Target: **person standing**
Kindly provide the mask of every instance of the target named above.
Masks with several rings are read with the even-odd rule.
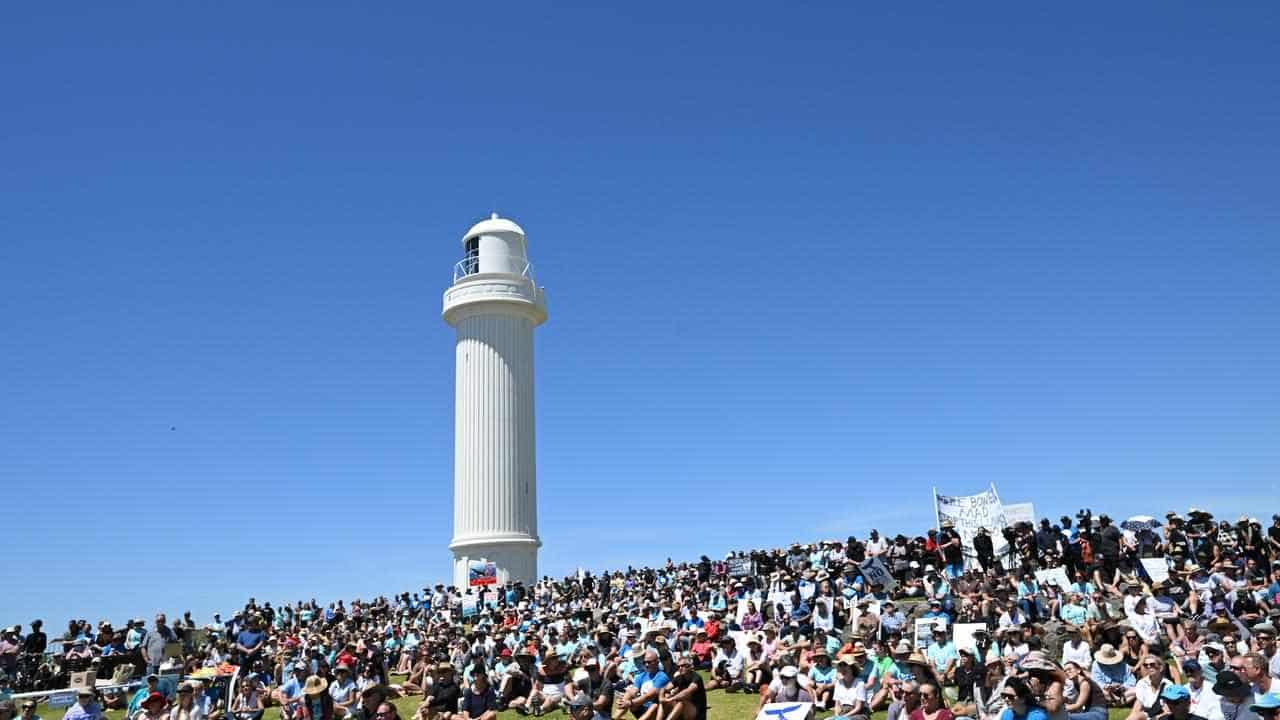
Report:
[[[945,567],[948,578],[953,580],[962,576],[964,571],[963,546],[959,533],[955,530],[953,520],[942,520],[940,532],[938,534],[938,543],[940,552],[945,563]]]
[[[141,646],[144,659],[147,665],[147,674],[156,673],[164,659],[165,644],[176,639],[174,632],[166,625],[166,615],[158,614],[155,619],[155,628],[143,638]]]

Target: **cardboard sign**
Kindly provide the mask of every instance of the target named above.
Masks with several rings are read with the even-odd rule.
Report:
[[[813,703],[769,703],[764,706],[755,717],[758,720],[805,720],[810,717],[813,711]]]
[[[1163,558],[1145,558],[1140,560],[1145,571],[1152,584],[1169,579],[1169,566]]]
[[[70,685],[70,689],[74,690],[83,689],[94,689],[96,684],[97,674],[97,670],[84,671],[71,673]]]
[[[892,592],[896,586],[896,581],[885,566],[883,562],[877,557],[868,559],[862,563],[860,567],[869,591],[871,585],[876,584],[882,585],[885,592]]]

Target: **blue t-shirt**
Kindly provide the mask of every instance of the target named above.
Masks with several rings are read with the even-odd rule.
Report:
[[[1003,710],[1000,716],[1000,720],[1048,720],[1048,715],[1044,710],[1038,707],[1030,707],[1026,713],[1020,715],[1014,712],[1012,708],[1007,708]]]
[[[809,668],[809,675],[810,679],[819,684],[833,684],[836,673],[836,669],[834,665],[829,665],[825,670],[815,664]]]
[[[940,672],[944,671],[947,665],[953,660],[958,662],[959,655],[954,643],[950,642],[939,644],[935,642],[930,645],[926,652],[928,658],[933,664],[936,671]]]
[[[646,671],[637,673],[634,680],[634,684],[641,694],[648,692],[654,689],[660,689],[669,684],[670,680],[666,673],[659,669],[657,672],[651,674]],[[649,708],[652,704],[652,700],[642,707]]]
[[[262,633],[246,629],[241,631],[237,637],[237,643],[246,648],[254,648],[259,645],[263,637]]]

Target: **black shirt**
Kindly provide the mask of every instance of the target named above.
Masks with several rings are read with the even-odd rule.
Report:
[[[689,700],[694,707],[696,720],[706,720],[707,712],[706,694],[702,678],[697,672],[682,676],[678,674],[672,679],[672,685],[680,691],[686,690],[691,684],[696,686],[689,698]]]
[[[963,560],[963,550],[961,542],[953,545],[945,547],[943,551],[944,557],[949,564],[961,563]],[[961,536],[952,528],[943,528],[939,533],[939,545],[944,545],[954,540],[959,540]]]
[[[975,663],[966,669],[964,663],[957,666],[955,673],[955,680],[958,690],[958,701],[967,702],[972,702],[974,685],[982,681],[985,668]]]
[[[429,706],[434,709],[443,710],[452,713],[456,711],[460,697],[460,687],[451,678],[448,682],[440,681],[432,688],[432,700]]]
[[[47,635],[42,631],[32,631],[24,640],[23,647],[24,652],[31,653],[43,653],[47,646]]]
[[[1112,559],[1118,558],[1120,554],[1120,545],[1122,538],[1122,533],[1115,525],[1109,525],[1101,530],[1098,551],[1104,557]]]

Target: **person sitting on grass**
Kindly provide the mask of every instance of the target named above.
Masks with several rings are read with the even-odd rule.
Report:
[[[748,692],[758,692],[763,686],[767,686],[772,679],[771,662],[764,650],[761,637],[757,635],[749,638],[748,643],[748,651],[744,660],[744,683]]]
[[[813,652],[810,657],[812,664],[808,669],[809,689],[819,709],[828,709],[832,707],[832,703],[836,676],[836,668],[832,665],[829,653],[824,649],[818,646]]]
[[[813,695],[798,680],[799,671],[794,665],[786,665],[779,671],[777,680],[772,684],[762,696],[757,713],[770,703],[811,703],[815,702]]]
[[[1140,666],[1142,677],[1136,682],[1133,690],[1134,698],[1127,720],[1149,720],[1160,714],[1163,709],[1160,699],[1164,686],[1172,684],[1165,677],[1166,665],[1158,656],[1149,655],[1141,661]]]
[[[923,682],[919,687],[920,705],[908,715],[909,720],[953,720],[954,715],[942,702],[941,686],[930,682]]]
[[[725,636],[720,639],[719,647],[712,661],[711,674],[711,679],[706,685],[707,689],[723,689],[731,693],[736,693],[743,689],[744,658],[737,648],[734,638]]]
[[[1110,644],[1103,644],[1094,655],[1094,663],[1090,673],[1092,679],[1106,694],[1108,705],[1112,707],[1131,706],[1136,696],[1134,688],[1137,682],[1122,654]]]
[[[496,720],[497,714],[497,694],[491,686],[487,674],[478,674],[473,679],[472,687],[467,689],[463,695],[460,712],[453,716],[454,720]]]
[[[631,712],[633,716],[642,720],[661,720],[661,707],[658,701],[661,690],[670,683],[670,678],[661,668],[658,654],[654,649],[644,650],[642,663],[643,669],[637,672],[619,704],[622,710]]]
[[[1002,692],[1002,696],[1007,706],[1000,716],[1000,720],[1048,720],[1048,716],[1044,710],[1037,706],[1032,690],[1026,682],[1017,676],[1006,679]]]
[[[430,692],[432,684],[432,673],[434,665],[425,648],[418,651],[417,658],[404,682],[399,685],[399,691],[404,695],[425,695]]]
[[[708,640],[706,631],[702,629],[695,630],[693,642],[690,647],[690,651],[694,659],[696,668],[702,670],[711,670],[713,662],[713,657],[716,651],[715,645]]]
[[[860,676],[861,667],[856,657],[852,655],[842,655],[836,663],[837,675],[833,686],[832,699],[835,713],[833,717],[842,720],[868,720],[870,713],[867,702],[867,694],[865,686]]]
[[[676,659],[676,671],[669,684],[661,690],[659,697],[661,708],[660,716],[662,720],[706,720],[707,713],[706,689],[700,675],[696,672],[692,658],[687,655],[682,655]]]

